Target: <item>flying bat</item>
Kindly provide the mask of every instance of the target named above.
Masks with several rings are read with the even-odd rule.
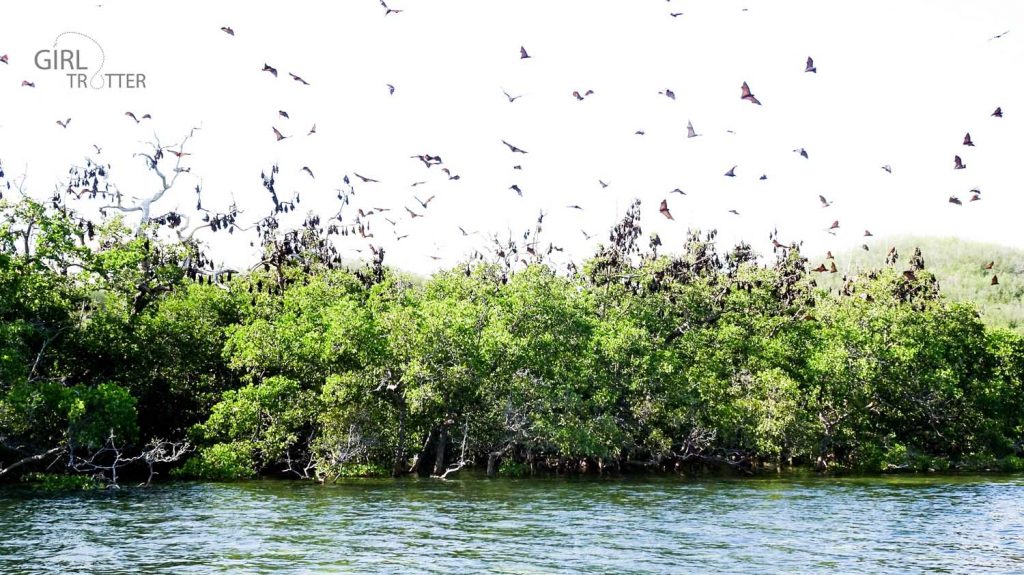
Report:
[[[670,220],[674,220],[674,219],[668,207],[667,200],[663,199],[660,204],[659,211],[660,213]]]
[[[511,144],[503,140],[501,140],[503,144],[504,144],[514,153],[520,153],[524,154],[528,153],[526,151]]]
[[[761,103],[751,92],[747,83],[743,82],[741,89],[741,99],[749,101],[754,104],[761,105]]]

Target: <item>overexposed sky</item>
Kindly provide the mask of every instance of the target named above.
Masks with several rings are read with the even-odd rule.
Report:
[[[1024,189],[1018,168],[1024,148],[1024,3],[1017,1],[882,1],[486,0],[394,0],[388,5],[403,12],[387,16],[377,0],[321,2],[93,2],[12,2],[0,23],[0,111],[0,160],[7,174],[39,197],[61,185],[69,167],[89,157],[112,165],[113,179],[126,194],[149,195],[156,183],[138,157],[146,140],[177,141],[198,125],[186,163],[192,170],[153,210],[194,209],[194,184],[202,182],[205,207],[225,209],[233,196],[249,222],[268,214],[272,205],[257,176],[277,163],[279,196],[301,193],[300,212],[337,213],[336,190],[347,173],[357,186],[346,220],[360,207],[390,207],[396,228],[375,215],[372,240],[349,237],[339,243],[348,258],[371,242],[387,249],[387,263],[420,273],[451,265],[487,242],[479,234],[464,238],[459,230],[521,234],[545,211],[541,242],[562,246],[577,259],[590,255],[634,198],[642,199],[644,238],[656,231],[669,251],[677,249],[688,227],[715,228],[726,246],[742,239],[770,254],[769,230],[778,227],[781,241],[803,240],[806,254],[860,245],[865,228],[876,234],[951,235],[1024,247],[1018,220],[1024,209]],[[146,89],[71,89],[63,72],[37,69],[33,55],[70,30],[99,41],[105,57],[103,72],[144,73]],[[99,50],[80,35],[66,35],[57,48],[79,49],[84,65],[98,65]],[[437,154],[460,180],[452,181],[409,155]],[[252,253],[245,239],[219,251],[223,259],[238,261]],[[740,100],[744,80],[763,106]],[[675,221],[660,216],[657,205],[667,197]],[[981,188],[983,201],[967,203],[971,187]],[[806,57],[813,57],[819,73],[804,73]],[[515,155],[501,143],[503,139],[529,152]],[[137,125],[123,113],[154,116]],[[571,96],[574,90],[596,92],[581,102]],[[265,62],[279,70],[277,79],[260,70]],[[412,196],[434,198],[425,211]],[[686,139],[687,120],[702,136]],[[426,215],[411,222],[403,206]],[[382,181],[363,185],[352,172]],[[825,232],[834,219],[841,223],[835,236]],[[288,78],[288,71],[305,78],[308,87]],[[958,153],[968,168],[952,170]],[[962,207],[947,203],[951,194],[965,201]],[[271,127],[290,137],[277,143]],[[969,131],[976,147],[960,144]],[[501,91],[523,97],[510,104]],[[819,193],[835,203],[823,210]],[[521,44],[533,58],[519,59]],[[735,179],[722,175],[737,164]],[[1000,105],[1004,118],[989,116]],[[55,123],[71,117],[67,130]],[[657,92],[673,90],[675,101]],[[808,160],[792,150],[806,148]]]

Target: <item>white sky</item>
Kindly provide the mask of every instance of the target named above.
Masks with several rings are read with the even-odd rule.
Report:
[[[154,209],[193,209],[196,178],[202,178],[205,208],[226,208],[232,194],[250,222],[270,212],[271,203],[257,176],[279,163],[278,195],[302,192],[301,210],[335,214],[342,175],[358,172],[382,183],[357,185],[349,216],[359,207],[388,206],[405,239],[397,242],[388,223],[373,220],[374,243],[387,248],[387,263],[421,273],[451,265],[484,242],[479,235],[464,239],[456,227],[521,235],[545,211],[543,241],[565,246],[577,259],[590,255],[635,196],[643,201],[643,238],[657,231],[668,250],[678,249],[688,227],[717,228],[726,247],[743,238],[763,253],[771,253],[768,231],[778,226],[781,241],[804,240],[805,254],[859,245],[865,228],[876,234],[946,234],[1024,247],[1018,221],[1024,210],[1024,189],[1018,174],[1024,130],[1024,3],[1018,0],[801,2],[617,0],[394,0],[388,5],[405,11],[387,18],[377,0],[321,2],[92,2],[20,2],[5,6],[0,25],[0,54],[9,54],[9,65],[0,64],[0,158],[9,178],[18,180],[27,167],[26,188],[35,195],[47,195],[73,165],[90,156],[113,166],[114,179],[127,194],[149,195],[156,183],[133,154],[156,133],[164,143],[180,140],[193,125],[202,127],[190,145],[192,173]],[[106,72],[146,73],[146,90],[71,90],[63,73],[36,69],[32,56],[65,30],[89,34],[104,47]],[[461,180],[451,182],[409,155],[438,154]],[[58,47],[80,50],[86,66],[99,60],[91,42],[66,36]],[[412,195],[436,197],[420,220],[410,221],[402,206],[424,213]],[[351,237],[341,243],[348,258],[369,242]],[[747,81],[762,107],[740,100],[741,82]],[[658,203],[667,197],[675,222],[658,215]],[[129,110],[154,117],[137,125],[123,114]],[[967,189],[981,188],[983,201],[967,204]],[[806,56],[813,56],[818,74],[803,73]],[[249,253],[248,243],[237,242],[232,259]],[[570,93],[589,89],[596,93],[580,103]],[[265,62],[280,70],[276,79],[260,70]],[[502,138],[530,152],[512,155]],[[686,139],[688,119],[703,136]],[[824,231],[834,219],[842,225],[835,237]],[[946,202],[951,193],[966,201],[962,208]],[[312,85],[294,83],[287,74],[294,71]],[[292,137],[277,143],[271,126]],[[957,153],[968,169],[951,169]],[[510,105],[501,89],[523,98]],[[968,130],[977,146],[960,145]],[[514,183],[524,189],[523,199],[507,188]],[[835,202],[822,210],[818,193]],[[73,118],[66,131],[54,121]],[[534,57],[521,61],[520,44]],[[722,176],[735,163],[737,178]],[[657,92],[672,88],[674,102]],[[989,117],[1001,105],[1005,118]],[[809,160],[791,151],[804,147]],[[689,195],[667,194],[678,186]],[[299,170],[311,167],[315,180]]]

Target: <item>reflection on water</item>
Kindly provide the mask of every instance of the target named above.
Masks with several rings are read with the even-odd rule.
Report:
[[[1024,573],[1024,477],[885,477],[879,478],[744,480],[568,480],[356,481],[330,486],[274,481],[221,484],[173,483],[147,489],[53,494],[10,488],[0,491],[0,573],[345,573],[349,572],[464,573],[769,573]]]

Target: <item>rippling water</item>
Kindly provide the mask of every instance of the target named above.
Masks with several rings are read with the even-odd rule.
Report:
[[[56,494],[9,488],[0,492],[0,573],[346,573],[351,572],[446,573],[1024,573],[1024,477],[885,477],[844,479],[666,480],[569,481],[565,480],[357,481],[331,486],[275,481],[228,484],[173,483],[144,489]]]

